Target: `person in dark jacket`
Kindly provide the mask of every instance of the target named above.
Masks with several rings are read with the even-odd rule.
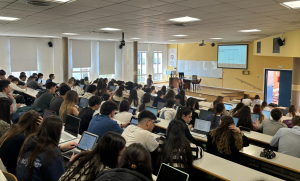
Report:
[[[193,127],[195,123],[195,119],[199,117],[198,113],[196,112],[195,111],[195,105],[198,104],[197,100],[195,98],[191,97],[187,99],[186,107],[190,108],[192,112],[192,119],[189,124],[190,125]]]
[[[200,141],[197,140],[191,135],[190,130],[192,127],[192,125],[190,125],[187,124],[189,124],[192,118],[192,110],[190,108],[184,107],[179,107],[177,112],[176,119],[181,121],[185,124],[189,125],[187,126],[184,128],[186,138],[192,143],[203,148],[203,146]]]
[[[153,83],[152,76],[150,73],[147,80],[147,87],[150,88]]]
[[[215,129],[210,131],[207,135],[207,145],[206,143],[207,152],[223,158],[234,162],[238,162],[239,158],[239,151],[244,147],[250,146],[249,145],[248,138],[234,125],[234,121],[232,117],[228,116],[224,116],[221,118],[220,125]]]
[[[124,168],[116,168],[110,170],[99,172],[95,180],[96,181],[109,181],[107,180],[114,181],[153,181],[136,171],[131,170]]]
[[[50,103],[49,110],[50,110],[56,113],[57,116],[59,116],[59,111],[62,104],[63,103],[66,96],[67,92],[71,90],[71,88],[67,85],[66,84],[61,86],[60,85],[59,92],[59,96],[57,96],[53,98],[52,99]]]
[[[158,91],[157,94],[157,98],[156,96],[153,100],[153,104],[152,105],[153,107],[157,107],[158,102],[161,102],[166,103],[166,101],[167,100],[163,99],[164,95],[162,91]]]
[[[55,75],[54,74],[50,74],[49,77],[50,78],[46,80],[46,83],[51,82],[53,82],[54,78],[55,80]]]
[[[26,84],[28,88],[34,89],[34,90],[38,89],[42,89],[42,84],[37,83],[35,80],[36,80],[36,78],[32,76],[31,75],[28,79]]]
[[[56,83],[50,82],[49,81],[46,85],[46,90],[43,90],[39,92],[36,96],[37,97],[34,102],[33,106],[36,108],[47,109],[49,109],[52,98],[53,100],[53,96],[55,93]]]
[[[65,171],[60,149],[67,150],[75,148],[78,144],[74,141],[64,144],[58,147],[59,142],[63,125],[62,120],[57,116],[48,116],[42,123],[37,133],[27,138],[24,143],[20,151],[16,172],[17,179],[20,181],[27,181],[31,180],[38,181],[57,181]]]

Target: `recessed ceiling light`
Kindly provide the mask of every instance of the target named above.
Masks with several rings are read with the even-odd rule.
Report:
[[[187,17],[181,17],[177,18],[169,19],[170,21],[179,22],[187,22],[200,21],[200,19],[186,16]]]
[[[74,0],[48,0],[46,1],[58,2],[63,3],[71,1],[76,1]]]
[[[257,29],[250,29],[248,30],[240,30],[237,32],[258,32],[262,30]]]
[[[173,36],[182,37],[189,36],[187,35],[180,34],[178,35],[171,35]]]
[[[117,41],[117,39],[107,39],[105,40],[112,41]]]
[[[138,40],[136,39],[140,39],[142,38],[132,37],[134,38],[129,38],[131,39]]]
[[[45,35],[42,37],[51,38],[55,38],[57,36],[51,36]]]
[[[215,40],[223,39],[224,38],[209,38]]]
[[[12,17],[8,17],[0,16],[0,20],[7,21],[15,21],[20,19],[18,18]]]
[[[167,40],[170,41],[178,41],[176,40]]]
[[[112,28],[106,27],[108,28],[102,28],[99,30],[112,31],[118,31],[122,29]]]
[[[80,34],[74,33],[62,33],[65,35],[78,35]]]
[[[289,1],[291,2],[286,2],[280,3],[281,5],[290,9],[291,8],[296,9],[300,8],[300,1]]]

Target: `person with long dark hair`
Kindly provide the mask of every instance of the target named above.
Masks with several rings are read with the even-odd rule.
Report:
[[[112,82],[111,80],[108,84],[107,88],[110,92],[115,91],[115,88],[113,80]]]
[[[191,135],[190,130],[191,126],[189,124],[192,118],[192,110],[190,108],[184,107],[179,107],[176,115],[176,119],[179,120],[184,123],[184,129],[186,138],[192,143],[203,148],[203,147],[200,141],[197,140]]]
[[[7,98],[0,98],[0,130],[0,137],[10,128],[11,124],[11,115],[13,111],[13,103],[11,99]]]
[[[166,95],[166,86],[162,86],[161,90],[163,93],[163,95]]]
[[[214,114],[211,114],[207,116],[206,120],[211,122],[211,126],[210,128],[211,130],[216,128],[218,126],[222,115],[221,115],[223,111],[225,108],[224,109],[224,104],[222,103],[218,103],[215,105]]]
[[[162,91],[158,91],[157,94],[157,95],[158,96],[154,97],[152,106],[155,107],[157,107],[158,102],[166,103],[166,100],[162,98],[164,97],[164,96]]]
[[[130,105],[130,106],[137,107],[139,106],[140,102],[139,98],[138,97],[137,91],[135,90],[131,90],[130,93],[128,101]]]
[[[289,113],[286,114],[287,117],[292,117],[292,118],[298,115],[299,115],[299,113],[296,109],[294,105],[291,105],[289,108]]]
[[[16,172],[17,180],[34,180],[53,181],[57,181],[65,171],[64,167],[63,160],[60,149],[67,150],[74,148],[78,145],[75,141],[71,142],[58,146],[60,138],[63,125],[62,121],[59,117],[55,116],[50,116],[44,119],[38,130],[38,132],[27,137],[20,151]]]
[[[7,131],[0,139],[0,157],[2,161],[8,172],[13,174],[16,175],[16,173],[17,159],[21,148],[25,140],[29,135],[37,132],[40,124],[41,124],[43,119],[40,116],[37,112],[32,110],[27,112],[21,116],[17,124],[13,124],[10,130]]]
[[[192,112],[192,119],[189,124],[193,126],[191,127],[193,127],[195,123],[195,119],[199,117],[199,116],[197,112],[195,112],[195,105],[198,104],[197,100],[191,97],[189,98],[188,99],[186,105],[186,107],[190,108]]]
[[[124,124],[129,123],[133,115],[131,114],[133,113],[128,112],[130,108],[130,105],[128,101],[126,100],[124,100],[120,103],[119,108],[119,113],[114,116],[114,119],[119,121],[119,122]]]
[[[124,97],[128,97],[129,95],[129,94],[125,88],[124,85],[120,85],[119,87],[115,92],[113,98],[114,101],[122,102],[124,98]]]
[[[159,168],[162,163],[168,164],[173,167],[177,168],[186,172],[190,172],[193,167],[193,163],[192,165],[193,160],[194,160],[202,158],[203,152],[203,150],[195,145],[191,145],[189,141],[185,136],[184,126],[185,126],[183,122],[181,121],[176,120],[172,120],[169,125],[167,129],[166,138],[162,137],[160,137],[158,150],[159,154],[157,161],[157,168]]]
[[[182,97],[181,104],[183,106],[185,106],[187,101],[187,97],[185,95],[185,91],[184,90],[180,90],[179,93]]]
[[[171,98],[174,99],[175,99],[175,95],[176,95],[174,91],[173,90],[169,90],[165,96],[164,97],[164,98],[166,101]]]
[[[171,120],[175,119],[176,115],[176,109],[175,111],[174,107],[176,103],[177,102],[173,99],[168,99],[165,105],[165,107],[160,110],[160,112],[159,117],[166,120]]]
[[[266,119],[268,118],[262,113],[261,106],[257,104],[253,107],[253,112],[254,114],[258,114],[259,116],[258,123],[259,121],[258,125],[260,126],[261,123],[262,125],[262,122]]]
[[[265,111],[271,111],[271,110],[268,106],[267,102],[265,101],[263,101],[261,107],[262,110]]]
[[[78,95],[83,95],[84,93],[84,92],[83,88],[80,88],[80,81],[79,80],[75,80],[73,86],[72,85],[71,90],[76,91]]]
[[[145,93],[142,100],[142,105],[141,103],[137,110],[139,112],[140,112],[146,109],[147,106],[152,106],[151,101],[152,96],[148,93]]]
[[[73,157],[69,166],[64,174],[60,177],[59,181],[85,180],[95,180],[97,174],[102,171],[114,168],[116,168],[118,164],[122,154],[125,149],[125,140],[120,134],[113,132],[108,132],[103,136],[92,150],[84,151]]]
[[[237,127],[241,127],[240,126],[248,128],[251,130],[257,131],[258,129],[258,122],[257,120],[254,124],[252,121],[250,108],[248,106],[244,106],[241,110],[237,116],[239,118],[237,123]]]
[[[211,130],[207,136],[207,142],[206,147],[208,152],[215,155],[234,162],[238,162],[239,152],[243,147],[245,147],[249,146],[248,138],[240,131],[240,129],[235,126],[233,118],[229,116],[223,116],[220,121],[220,122],[219,126],[215,129]]]
[[[238,113],[244,105],[241,101],[240,103],[237,104],[235,108],[230,110],[229,112],[229,116],[236,117],[236,113],[237,115]]]

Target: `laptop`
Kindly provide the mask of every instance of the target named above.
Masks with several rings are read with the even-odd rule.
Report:
[[[237,126],[238,120],[240,118],[233,117],[234,122],[235,126]]]
[[[197,133],[197,136],[203,137],[207,137],[206,136],[209,132],[210,131],[211,123],[210,121],[200,120],[202,119],[196,119],[195,121],[194,130],[190,131],[193,133]]]
[[[135,115],[136,109],[135,109],[131,107],[128,112],[131,113],[133,114],[131,115]]]
[[[56,115],[56,113],[50,110],[46,110],[45,108],[43,115],[43,119],[47,118],[49,116]]]
[[[46,81],[48,80],[42,80],[42,85],[46,85]]]
[[[224,104],[226,110],[229,111],[232,109],[233,105],[231,104]]]
[[[265,115],[269,120],[270,118],[270,111],[262,111],[263,115]]]
[[[146,111],[147,110],[151,112],[156,116],[157,116],[158,110],[157,108],[153,107],[146,107]]]
[[[160,110],[164,107],[166,103],[162,102],[158,102],[157,105],[157,109]]]
[[[160,167],[156,181],[188,181],[189,179],[189,174],[186,173],[182,171],[164,163],[162,163]]]
[[[127,90],[129,94],[130,94],[130,90]]]
[[[202,110],[200,110],[199,119],[204,120],[206,120],[208,115],[213,114],[214,114],[214,113],[210,111],[200,109]]]
[[[66,117],[66,121],[64,130],[61,135],[60,142],[61,143],[76,139],[78,136],[80,124],[80,119],[74,116],[67,114]]]
[[[81,85],[79,86],[82,90],[84,88],[85,84],[80,84]]]
[[[256,123],[254,122],[259,120],[259,115],[254,113],[251,113],[251,118],[253,123]]]
[[[283,116],[286,116],[287,113],[288,115],[289,111],[290,110],[284,109],[286,110],[281,110],[283,114]]]
[[[65,158],[70,159],[74,153],[75,155],[87,149],[92,150],[92,149],[96,143],[96,142],[98,139],[98,135],[93,134],[86,131],[84,132],[83,132],[82,136],[77,147],[78,148],[73,149],[70,151],[66,152],[62,154]]]
[[[130,121],[130,125],[132,125],[137,126],[138,124],[138,119],[136,117],[132,117]]]

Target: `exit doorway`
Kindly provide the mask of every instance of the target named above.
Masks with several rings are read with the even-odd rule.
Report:
[[[290,105],[291,96],[292,78],[292,71],[290,70],[281,70],[269,69],[265,69],[265,83],[264,88],[265,86],[264,93],[264,99],[268,104],[273,103],[283,107],[289,107]]]

